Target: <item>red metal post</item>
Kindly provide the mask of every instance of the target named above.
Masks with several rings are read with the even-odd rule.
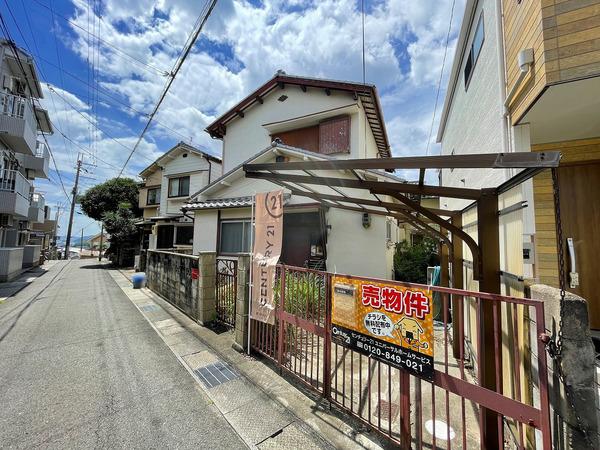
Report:
[[[401,447],[404,449],[411,449],[411,431],[410,408],[410,377],[409,373],[403,370],[399,370],[400,382],[400,431],[401,435],[400,437]]]
[[[284,341],[285,331],[286,325],[281,316],[281,312],[285,311],[286,283],[286,274],[285,267],[280,266],[280,299],[279,306],[277,310],[276,318],[277,322],[279,328],[277,333],[278,337],[277,360],[280,366],[283,367],[284,361]]]

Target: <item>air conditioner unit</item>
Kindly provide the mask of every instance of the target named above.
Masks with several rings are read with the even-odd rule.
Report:
[[[11,91],[12,91],[13,87],[12,77],[5,75],[3,77],[3,82],[2,87]]]

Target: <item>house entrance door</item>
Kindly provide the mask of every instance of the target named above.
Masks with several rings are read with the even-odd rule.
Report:
[[[174,225],[163,225],[158,227],[157,236],[157,249],[164,249],[173,248]]]
[[[561,167],[559,171],[561,214],[565,244],[565,270],[568,276],[573,263],[570,259],[569,246],[566,239],[572,238],[576,269],[579,276],[579,286],[571,289],[567,280],[567,290],[586,299],[588,303],[590,323],[592,329],[600,330],[600,279],[597,272],[598,256],[600,252],[600,199],[597,195],[600,191],[600,162],[596,163]]]

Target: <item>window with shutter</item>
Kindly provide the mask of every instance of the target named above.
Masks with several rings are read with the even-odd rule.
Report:
[[[319,151],[324,154],[343,153],[350,153],[350,116],[343,116],[328,120],[319,124]]]

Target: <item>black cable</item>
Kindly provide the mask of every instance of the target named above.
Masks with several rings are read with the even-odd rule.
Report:
[[[204,8],[206,11],[203,18],[197,27],[192,33],[192,38],[188,40],[187,45],[183,53],[176,63],[172,71],[172,75],[167,82],[159,99],[137,141],[127,158],[120,172],[119,177],[120,177],[142,140],[145,134],[149,128],[155,115],[160,107],[169,90],[184,62],[191,50],[209,16],[216,5],[218,0],[209,0]],[[199,16],[202,17],[202,12]]]

